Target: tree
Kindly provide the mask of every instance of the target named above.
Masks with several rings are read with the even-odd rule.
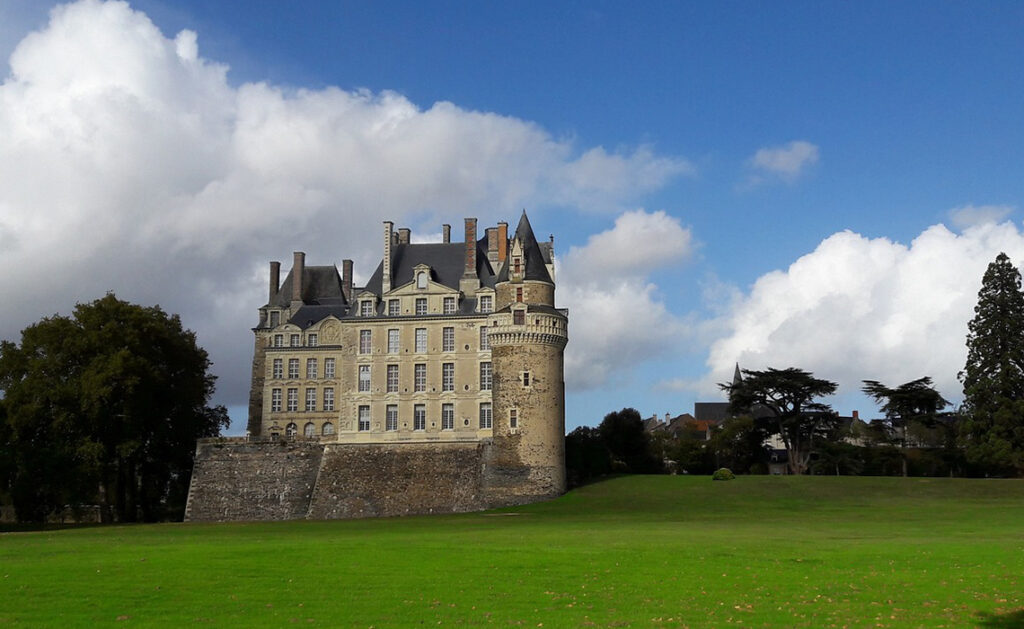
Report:
[[[932,428],[936,425],[938,413],[949,404],[933,386],[931,378],[926,376],[903,384],[895,388],[890,388],[877,381],[864,379],[862,391],[882,405],[881,409],[887,421],[897,435],[902,461],[902,474],[905,478],[908,474],[906,450],[908,432],[912,423],[920,424],[927,428]]]
[[[988,473],[1024,475],[1024,295],[1021,291],[1021,274],[1004,253],[1000,253],[988,267],[983,278],[974,317],[970,322],[967,340],[968,355],[964,370],[959,375],[964,387],[963,419],[960,434],[967,461]]]
[[[567,480],[570,488],[581,486],[593,479],[611,472],[611,462],[609,453],[596,428],[585,426],[580,426],[567,435],[565,441]]]
[[[625,465],[626,471],[633,473],[659,473],[662,469],[662,461],[652,454],[640,414],[633,408],[625,408],[620,411],[608,413],[598,427],[598,431],[613,460]]]
[[[727,419],[712,433],[711,446],[715,453],[715,467],[726,467],[737,473],[749,473],[758,468],[764,469],[761,473],[766,473],[770,452],[765,443],[770,434],[763,421],[756,421],[747,414]]]
[[[837,387],[837,383],[815,378],[808,372],[796,368],[778,369],[769,368],[763,371],[743,370],[741,380],[718,386],[729,394],[730,410],[735,415],[748,413],[769,423],[773,434],[779,434],[785,445],[788,455],[790,471],[794,474],[806,474],[816,438],[820,438],[830,430],[837,420],[829,406],[815,401],[816,398],[834,393]]]
[[[215,435],[229,422],[224,408],[207,405],[215,384],[206,352],[196,345],[194,332],[183,329],[179,317],[166,315],[159,307],[143,307],[118,300],[112,293],[91,303],[77,305],[72,317],[53,316],[23,330],[20,346],[6,341],[0,345],[0,382],[8,420],[8,448],[15,456],[9,484],[19,519],[38,521],[61,506],[99,502],[103,514],[119,521],[154,520],[183,513],[196,439]]]

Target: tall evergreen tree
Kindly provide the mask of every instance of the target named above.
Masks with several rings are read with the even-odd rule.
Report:
[[[731,383],[718,385],[722,390],[728,392],[731,412],[738,415],[748,413],[766,423],[770,433],[780,435],[787,450],[789,470],[794,474],[804,474],[808,472],[810,459],[815,446],[815,441],[826,437],[837,424],[837,417],[828,405],[816,401],[817,398],[833,394],[838,385],[834,382],[816,378],[810,373],[797,368],[777,369],[770,368],[764,371],[742,370],[743,380],[736,379]]]
[[[968,356],[964,370],[959,375],[964,387],[964,420],[961,425],[960,437],[968,462],[987,473],[1024,475],[1024,295],[1021,291],[1021,275],[1005,253],[1000,253],[985,272],[967,339]]]
[[[862,391],[882,404],[882,411],[899,440],[902,460],[902,474],[905,478],[909,474],[906,455],[907,433],[910,423],[919,423],[931,429],[937,420],[937,414],[949,404],[933,386],[931,378],[926,376],[903,384],[895,388],[890,388],[877,381],[865,380]]]

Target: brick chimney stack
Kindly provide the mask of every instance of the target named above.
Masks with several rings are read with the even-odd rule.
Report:
[[[442,226],[443,232],[443,244],[450,244],[451,231],[451,227],[449,224],[445,224]]]
[[[490,227],[486,229],[486,236],[488,252],[487,257],[492,266],[496,264],[498,260],[498,227]]]
[[[392,276],[391,261],[391,257],[394,235],[393,230],[395,225],[390,221],[384,221],[384,249],[382,275],[382,295],[388,293],[391,289],[391,280]]]
[[[292,280],[292,302],[301,302],[302,300],[305,252],[293,252]]]
[[[411,230],[408,228],[398,228],[398,240],[399,244],[406,244],[406,245],[410,243]]]
[[[347,303],[352,301],[352,285],[353,265],[353,261],[349,259],[342,260],[342,288],[344,297]]]
[[[507,258],[508,232],[508,224],[503,221],[498,223],[498,262],[503,263]]]
[[[279,291],[280,281],[280,261],[270,261],[269,296],[268,303],[273,303],[277,296]]]
[[[477,247],[476,236],[477,218],[465,218],[465,241],[464,272],[460,282],[460,290],[466,295],[474,295],[476,291],[480,286],[480,282],[476,270],[476,261]]]

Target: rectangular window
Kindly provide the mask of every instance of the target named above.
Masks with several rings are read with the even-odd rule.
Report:
[[[400,300],[396,299],[391,299],[388,303],[388,316],[400,316]]]
[[[455,352],[455,332],[454,327],[443,327],[442,350],[444,352]]]
[[[442,391],[454,391],[454,363],[443,363],[442,368]]]
[[[370,430],[370,406],[358,406],[358,431],[362,432]]]
[[[300,346],[300,334],[290,334],[290,347],[296,347]]]
[[[522,383],[524,387],[529,387],[531,382],[531,373],[525,370],[522,374]]]
[[[370,378],[371,374],[370,365],[359,365],[358,392],[370,392]]]
[[[307,388],[305,392],[305,411],[316,411],[316,388]]]
[[[388,431],[396,431],[398,427],[398,405],[386,405],[386,424],[385,429]]]
[[[488,429],[492,428],[492,407],[491,403],[480,403],[479,410],[479,427],[482,429]]]
[[[518,416],[517,409],[509,409],[509,427],[513,429],[518,428]]]
[[[414,364],[414,392],[424,392],[426,389],[426,364]]]
[[[443,314],[454,314],[456,311],[456,300],[454,296],[449,297],[444,297],[443,304]]]
[[[400,351],[400,330],[396,329],[388,329],[388,354],[398,354]]]
[[[453,430],[454,426],[454,404],[447,403],[442,405],[442,423],[441,430]]]
[[[324,377],[332,380],[335,376],[335,358],[325,358],[325,364]]]
[[[283,360],[279,358],[273,359],[272,378],[277,379],[283,378]]]
[[[493,311],[493,297],[489,295],[482,295],[479,299],[479,308],[481,313],[489,313]]]
[[[360,315],[365,317],[373,315],[373,305],[372,301],[368,300],[364,300],[360,302]]]
[[[420,298],[416,298],[415,303],[415,315],[427,315],[427,298],[422,297]]]
[[[312,333],[307,335],[307,346],[312,347],[318,347],[318,334]]]
[[[272,389],[271,404],[271,412],[280,412],[282,408],[282,390],[279,388]]]
[[[425,405],[415,405],[414,408],[413,429],[419,431],[425,430],[426,426],[425,425]]]
[[[386,392],[390,393],[394,393],[398,392],[399,386],[399,365],[395,364],[387,364]]]
[[[488,351],[492,348],[490,348],[488,333],[488,326],[481,326],[480,331],[480,351]]]
[[[521,272],[521,258],[517,257],[515,257],[513,262],[514,268],[513,273],[516,274],[520,274]]]
[[[293,358],[288,360],[288,377],[292,379],[299,378],[299,358]]]
[[[372,341],[371,330],[360,330],[360,337],[359,354],[370,354]]]
[[[480,362],[480,391],[492,390],[492,366],[491,362]]]
[[[273,328],[279,326],[280,317],[280,313],[277,311],[270,311],[270,321],[269,326]]]
[[[287,411],[293,412],[298,410],[298,388],[289,388],[287,391]]]
[[[423,328],[417,328],[415,331],[415,353],[427,353],[427,329]]]
[[[326,387],[323,392],[323,411],[334,411],[334,391],[333,387]]]
[[[318,378],[318,358],[308,358],[306,364],[306,379],[314,379]]]
[[[517,288],[516,289],[516,301],[521,303],[522,301],[523,303],[523,288],[519,287]]]
[[[278,348],[283,346],[283,334],[276,334],[273,338],[273,346]]]
[[[525,312],[522,310],[514,310],[513,313],[514,325],[525,325]]]

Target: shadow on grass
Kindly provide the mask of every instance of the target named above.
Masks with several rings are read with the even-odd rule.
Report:
[[[992,614],[986,613],[980,614],[979,622],[978,626],[988,629],[1017,629],[1024,628],[1024,609],[1001,614]]]

